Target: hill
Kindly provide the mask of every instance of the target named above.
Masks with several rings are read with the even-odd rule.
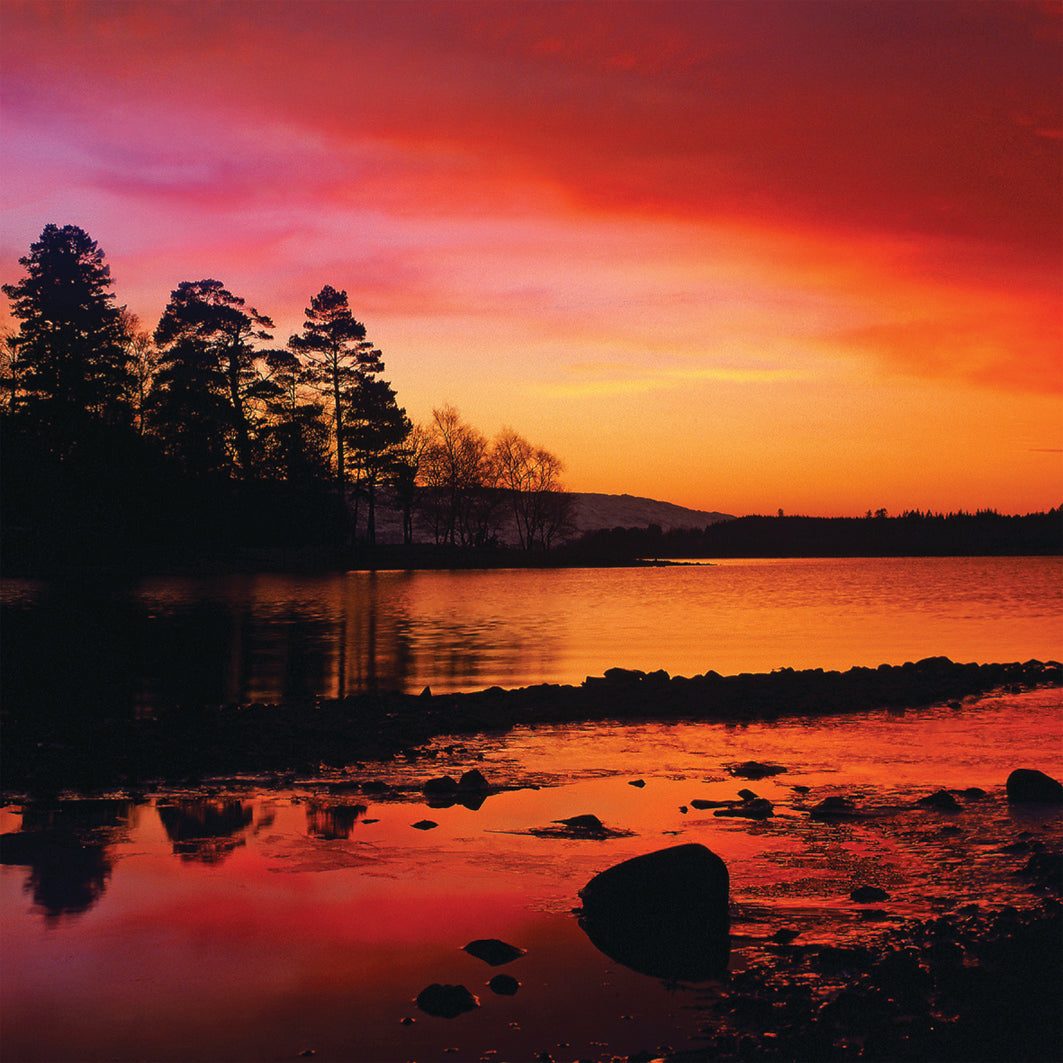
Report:
[[[568,540],[576,539],[589,532],[626,528],[647,529],[655,525],[663,532],[684,529],[704,530],[708,525],[736,518],[723,513],[688,509],[674,504],[625,494],[574,493],[573,529],[564,538]],[[378,504],[376,513],[377,541],[381,544],[397,544],[402,542],[402,514],[385,500]],[[504,545],[517,546],[518,537],[512,521],[503,519],[500,538]],[[429,542],[432,537],[414,516],[414,541]],[[364,503],[359,512],[359,529],[364,530]]]

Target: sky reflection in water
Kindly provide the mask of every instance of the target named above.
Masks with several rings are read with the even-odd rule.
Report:
[[[701,841],[724,858],[732,875],[733,967],[741,967],[781,925],[799,929],[805,942],[850,939],[877,932],[847,897],[852,886],[870,882],[890,890],[889,913],[922,917],[965,903],[1025,903],[1025,884],[1012,873],[1023,857],[1001,851],[1025,831],[1060,836],[1059,818],[1018,813],[1003,802],[1003,782],[1011,768],[1024,764],[1063,776],[1063,727],[1058,689],[989,698],[963,708],[733,727],[688,724],[602,727],[542,727],[456,752],[451,760],[369,766],[357,778],[384,777],[404,791],[394,800],[309,786],[271,793],[255,788],[159,794],[144,800],[78,802],[3,811],[4,831],[28,830],[47,841],[30,861],[2,868],[6,1057],[22,1059],[290,1060],[312,1047],[319,1058],[374,1061],[476,1058],[493,1048],[504,1058],[601,1058],[669,1044],[681,1049],[697,1031],[697,1000],[713,988],[676,989],[613,964],[589,943],[570,912],[591,875],[630,856],[680,842]],[[527,788],[489,796],[479,809],[428,807],[415,791],[427,776],[472,767]],[[856,794],[865,806],[903,808],[864,823],[831,825],[808,820],[799,807],[839,792]],[[423,1015],[411,1001],[430,982],[466,984],[483,1007],[451,1021]],[[719,818],[691,807],[692,798],[729,799],[745,785],[776,802],[776,818],[761,822]],[[632,834],[601,841],[532,837],[527,830],[588,811]],[[910,808],[915,798],[942,787],[982,786],[990,795],[955,816]],[[528,950],[525,957],[494,969],[459,950],[468,940],[496,936]],[[788,773],[750,783],[728,775],[727,764],[753,758],[785,764]],[[495,996],[485,985],[500,970],[522,982],[516,997]],[[422,832],[411,825],[427,818],[439,826]],[[791,790],[794,783],[812,787],[807,799]]]
[[[8,706],[87,703],[134,709],[189,701],[211,704],[340,695],[374,689],[451,691],[552,682],[576,683],[615,666],[674,674],[765,672],[781,667],[843,669],[938,656],[981,663],[1063,657],[1063,558],[880,558],[721,561],[711,566],[669,568],[352,573],[316,576],[272,575],[147,579],[124,585],[43,584],[24,580],[0,581],[4,629],[5,699]]]

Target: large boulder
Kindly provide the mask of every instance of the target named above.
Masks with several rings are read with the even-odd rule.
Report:
[[[1045,803],[1056,804],[1063,803],[1063,784],[1039,770],[1019,768],[1011,772],[1006,783],[1007,797],[1009,802],[1018,803]]]
[[[580,892],[583,906],[580,924],[594,945],[614,960],[634,970],[657,977],[698,981],[721,977],[726,970],[729,956],[729,876],[725,863],[701,844],[687,844],[634,857],[597,874]]]

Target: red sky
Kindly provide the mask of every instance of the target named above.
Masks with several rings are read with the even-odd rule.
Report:
[[[48,223],[81,225],[111,262],[116,295],[151,328],[179,282],[213,276],[275,320],[280,342],[301,326],[302,310],[325,283],[343,289],[385,357],[388,376],[415,421],[447,401],[489,436],[506,424],[562,456],[570,489],[637,494],[724,512],[859,514],[872,507],[1033,511],[1063,500],[1063,7],[1059,3],[844,0],[568,2],[121,2],[5,3],[0,8],[1,278],[18,279],[18,261]]]

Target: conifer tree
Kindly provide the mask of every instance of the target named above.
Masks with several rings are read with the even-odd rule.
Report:
[[[11,303],[11,314],[22,322],[18,333],[7,339],[11,354],[11,377],[17,381],[19,404],[33,409],[41,424],[72,437],[87,417],[116,424],[129,421],[130,360],[120,308],[114,305],[110,270],[96,242],[78,226],[48,224],[25,257],[19,259],[27,274],[20,282],[1,286]]]

